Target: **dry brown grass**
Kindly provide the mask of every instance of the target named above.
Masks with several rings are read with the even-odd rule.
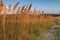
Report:
[[[6,36],[8,39],[9,40],[10,37],[11,40],[19,39],[18,40],[30,40],[29,36],[30,37],[29,31],[28,31],[29,29],[28,29],[30,27],[31,34],[35,34],[33,33],[33,29],[35,31],[36,29],[37,31],[42,31],[41,33],[45,31],[48,24],[48,27],[50,27],[51,25],[54,25],[54,23],[53,22],[55,18],[51,16],[49,16],[46,14],[46,16],[44,15],[44,11],[41,12],[36,10],[35,8],[34,11],[31,11],[32,4],[31,4],[28,6],[28,5],[23,5],[22,7],[18,7],[19,2],[17,2],[14,7],[14,8],[11,7],[11,4],[8,7],[7,9],[5,5],[2,7],[2,4],[0,4],[1,6],[0,6],[0,12],[1,14],[0,15],[2,14],[4,16],[2,17],[2,25],[3,25],[3,29],[2,29],[4,32],[7,32],[7,33],[5,33],[5,35],[9,35],[9,37]],[[12,14],[6,14],[11,12]],[[2,14],[2,11],[4,11],[4,13]],[[16,35],[19,34],[18,37]],[[5,10],[3,8],[5,8]],[[58,18],[60,20],[59,18],[60,18],[60,17]],[[35,15],[38,14],[38,15]],[[3,36],[5,37],[4,35]],[[31,25],[29,26],[29,25]],[[35,26],[35,25],[37,25]],[[42,27],[40,28],[40,27]],[[34,28],[36,28],[34,29]],[[15,33],[15,32],[17,32]],[[18,33],[16,34],[16,33]],[[13,38],[13,37],[15,37]],[[18,7],[18,8],[17,8]],[[2,9],[1,9],[2,8]],[[14,28],[15,28],[15,29]],[[17,37],[17,38],[16,38]],[[14,39],[15,38],[15,39]],[[1,40],[2,40],[2,39]]]

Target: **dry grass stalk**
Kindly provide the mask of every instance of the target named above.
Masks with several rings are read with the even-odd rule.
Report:
[[[24,13],[25,5],[23,5],[21,9],[21,13]]]
[[[32,6],[32,2],[28,8],[27,14],[29,14]]]
[[[19,14],[20,14],[20,7],[19,7],[16,13]]]
[[[28,7],[28,3],[25,7],[25,8],[24,12],[27,13]]]
[[[11,11],[11,7],[12,9],[11,5],[12,7],[11,3],[8,7],[9,7],[8,11]]]
[[[17,2],[14,7],[13,10],[16,10],[17,7],[20,2]]]
[[[31,10],[32,4],[33,3],[31,3],[28,9],[29,10]]]

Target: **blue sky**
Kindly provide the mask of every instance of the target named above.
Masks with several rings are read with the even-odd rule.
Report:
[[[18,1],[20,2],[19,6],[23,6],[24,4],[28,4],[32,3],[32,11],[36,6],[37,9],[42,11],[43,9],[46,13],[47,12],[51,13],[60,12],[60,0],[3,0],[3,2],[7,5],[12,4],[13,7]]]

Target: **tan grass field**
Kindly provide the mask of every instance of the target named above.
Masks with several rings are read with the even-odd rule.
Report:
[[[4,4],[0,3],[0,40],[34,40],[38,37],[40,37],[43,33],[47,31],[54,25],[56,24],[53,22],[57,22],[58,25],[60,25],[60,16],[58,17],[51,16],[50,14],[50,16],[46,15],[48,14],[44,15],[44,11],[41,12],[36,10],[35,8],[32,12],[31,9],[31,7],[34,5],[30,4],[29,6],[27,5],[23,5],[22,7],[18,7],[17,9],[17,7],[19,3],[20,2],[17,2],[14,7],[13,9],[11,6],[11,4],[6,7]],[[1,10],[1,8],[2,8],[2,9]],[[37,14],[39,15],[36,15]],[[57,19],[57,20],[56,21],[56,19]]]

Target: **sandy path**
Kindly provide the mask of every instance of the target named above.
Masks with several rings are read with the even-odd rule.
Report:
[[[53,25],[55,26],[51,26],[53,27],[47,32],[42,35],[41,40],[55,40],[55,38],[56,40],[55,35],[56,30],[54,29],[58,27],[58,25]]]

